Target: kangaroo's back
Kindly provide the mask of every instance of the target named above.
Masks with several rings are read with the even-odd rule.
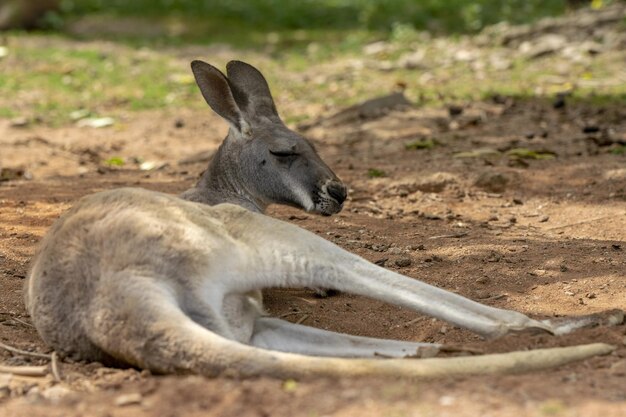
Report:
[[[91,195],[82,199],[56,222],[43,240],[33,263],[26,285],[27,307],[35,325],[46,343],[63,353],[72,345],[71,351],[81,357],[99,358],[99,352],[86,337],[85,318],[87,312],[100,309],[105,315],[109,296],[103,282],[121,271],[133,270],[150,275],[157,273],[161,280],[154,284],[172,288],[191,287],[195,284],[186,280],[211,270],[206,253],[210,251],[232,251],[229,244],[232,240],[220,219],[225,208],[236,213],[246,210],[230,205],[215,208],[185,201],[172,196],[140,189],[123,188]]]

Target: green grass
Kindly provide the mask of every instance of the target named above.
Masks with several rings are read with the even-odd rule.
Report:
[[[9,47],[9,56],[0,59],[0,117],[28,116],[56,126],[72,122],[70,112],[85,108],[93,116],[111,116],[128,111],[204,106],[188,67],[190,53],[184,53],[192,45],[194,57],[202,57],[202,49],[221,42],[232,47],[231,57],[260,63],[277,99],[295,105],[278,107],[289,124],[301,123],[310,117],[307,105],[337,109],[392,91],[398,83],[405,84],[407,98],[421,105],[439,105],[451,102],[480,100],[499,95],[520,97],[551,96],[584,80],[573,92],[571,100],[591,100],[600,104],[616,103],[626,98],[626,85],[593,86],[588,81],[612,76],[620,64],[602,53],[587,65],[572,63],[563,85],[547,84],[544,77],[554,73],[554,60],[550,57],[533,61],[518,59],[506,71],[484,70],[480,79],[469,63],[458,62],[448,66],[434,65],[442,51],[420,31],[428,27],[438,33],[452,32],[451,45],[458,41],[457,33],[476,31],[485,24],[505,18],[515,21],[525,21],[562,12],[566,1],[459,1],[427,0],[421,1],[309,0],[280,2],[280,8],[275,3],[279,0],[207,0],[203,1],[181,0],[63,0],[63,11],[57,21],[64,24],[59,31],[38,33],[9,32],[0,43]],[[367,66],[357,71],[350,70],[344,63],[363,60],[363,45],[376,40],[387,40],[392,47],[389,51],[366,58],[371,62],[394,60],[407,51],[425,49],[427,69],[384,72]],[[220,66],[225,62],[214,62],[210,52],[204,58]],[[433,81],[422,81],[426,72]],[[76,30],[76,24],[82,22],[82,30]]]
[[[489,24],[504,20],[516,23],[521,23],[541,17],[563,13],[567,5],[567,0],[423,0],[419,1],[411,0],[201,0],[63,0],[61,15],[74,15],[99,12],[110,12],[118,15],[165,16],[173,15],[238,20],[247,26],[271,30],[292,29],[310,29],[323,28],[327,29],[360,28],[388,31],[396,24],[408,24],[418,29],[451,32],[473,32]]]
[[[87,109],[94,115],[104,114],[117,109],[142,110],[169,106],[184,105],[187,99],[195,93],[196,87],[186,68],[174,68],[167,57],[157,54],[143,55],[135,50],[124,48],[109,51],[103,50],[96,45],[65,44],[63,38],[47,38],[41,42],[29,42],[10,49],[11,55],[0,61],[0,91],[3,97],[0,102],[0,108],[8,109],[12,97],[19,105],[19,110],[3,111],[2,116],[12,116],[25,108],[30,115],[43,116],[44,121],[53,124],[61,124],[69,120],[72,110]],[[18,34],[17,39],[33,39],[32,35]]]

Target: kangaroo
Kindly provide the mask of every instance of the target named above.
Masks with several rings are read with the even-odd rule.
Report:
[[[405,359],[432,356],[442,345],[354,336],[316,329],[265,316],[259,290],[268,287],[321,287],[362,295],[413,309],[492,338],[514,331],[537,329],[559,335],[600,321],[594,316],[556,320],[536,320],[518,312],[489,307],[419,281],[379,267],[306,230],[261,214],[270,203],[286,204],[327,216],[340,211],[346,196],[346,188],[320,158],[311,143],[282,124],[264,76],[252,66],[234,60],[227,65],[227,75],[205,62],[193,61],[191,67],[199,87],[209,106],[230,124],[229,133],[197,185],[178,197],[136,188],[117,189],[86,196],[52,225],[34,258],[25,287],[26,306],[42,339],[61,356],[116,365],[129,365],[161,373],[195,373],[207,375],[298,377],[322,375],[385,375],[415,377],[452,373],[513,372],[523,363],[537,369],[537,351],[515,353],[514,362],[502,364],[498,355],[462,358]],[[610,345],[596,344],[561,349],[547,361],[552,366],[613,350]],[[610,313],[609,322],[621,322],[623,312]]]

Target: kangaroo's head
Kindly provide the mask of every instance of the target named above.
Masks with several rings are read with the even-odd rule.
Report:
[[[250,205],[262,212],[268,204],[286,204],[324,215],[331,215],[340,211],[347,194],[345,186],[319,156],[313,144],[303,137],[285,126],[278,114],[266,80],[256,68],[241,61],[230,61],[227,66],[227,77],[216,68],[202,61],[193,61],[191,65],[195,78],[204,98],[212,109],[230,124],[229,134],[215,156],[207,173],[212,178],[207,178],[205,184],[210,184],[214,187],[228,189],[231,194],[235,192]]]

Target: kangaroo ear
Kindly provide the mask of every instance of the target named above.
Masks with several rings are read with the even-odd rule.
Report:
[[[274,119],[280,120],[268,84],[266,80],[259,70],[251,65],[241,61],[230,61],[227,65],[227,74],[233,93],[236,102],[244,113],[251,116],[259,115]]]
[[[229,83],[226,77],[221,71],[209,64],[199,60],[194,60],[191,64],[191,68],[195,78],[196,82],[199,87],[204,98],[213,111],[229,122],[238,132],[244,135],[248,135],[249,131],[249,126],[234,97]]]

